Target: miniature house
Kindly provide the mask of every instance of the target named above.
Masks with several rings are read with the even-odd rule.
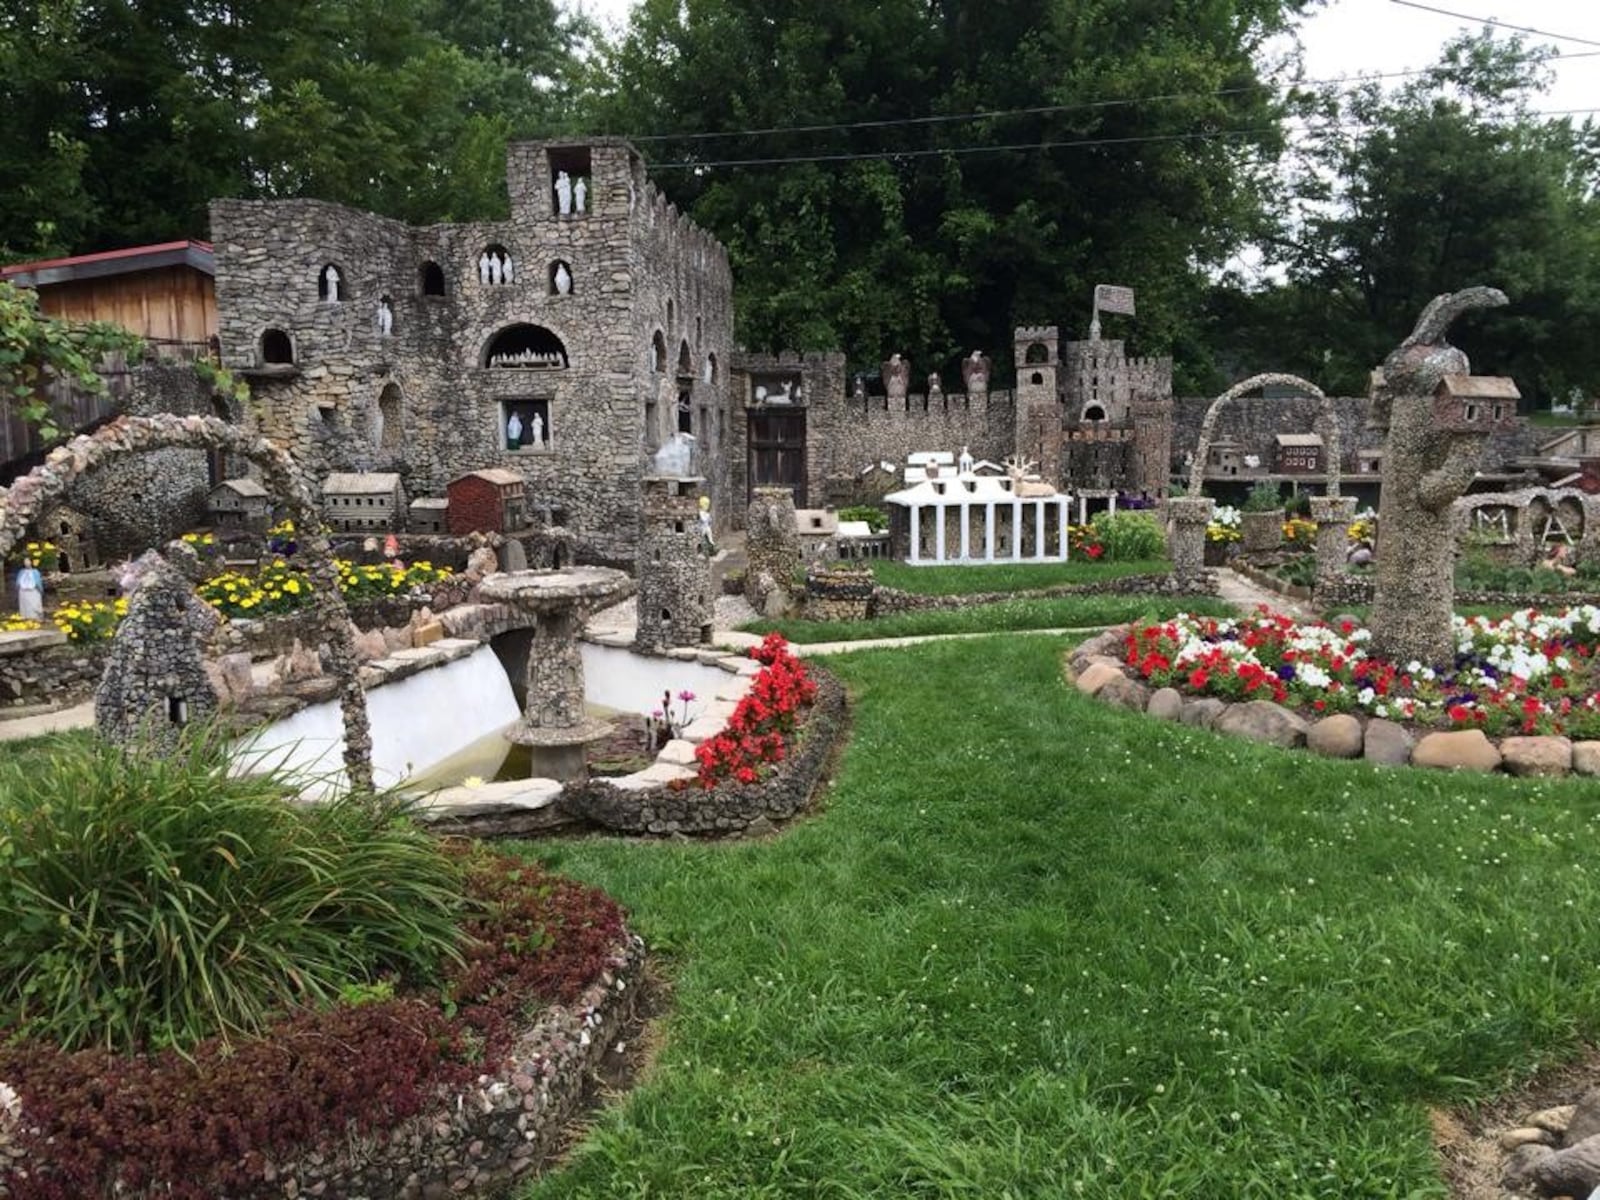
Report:
[[[326,477],[323,486],[323,517],[335,532],[347,533],[393,532],[401,509],[399,475],[394,473],[334,473]]]
[[[1512,424],[1516,418],[1520,393],[1513,380],[1503,377],[1481,377],[1447,373],[1440,381],[1433,396],[1432,407],[1435,427],[1448,432],[1485,434]]]
[[[453,536],[461,536],[476,532],[511,533],[525,528],[528,524],[525,493],[526,484],[523,476],[504,468],[487,468],[466,473],[448,483],[448,529]]]
[[[1244,466],[1244,447],[1239,441],[1232,439],[1218,439],[1212,443],[1206,468],[1207,474],[1229,477],[1236,477],[1242,473]]]
[[[408,533],[419,534],[444,535],[448,533],[448,516],[449,500],[441,497],[423,497],[411,502],[408,513]]]
[[[246,477],[222,481],[210,491],[207,501],[208,518],[214,529],[246,531],[264,534],[270,522],[270,501],[267,491],[259,481]]]
[[[1319,474],[1322,470],[1324,443],[1322,437],[1315,433],[1291,433],[1275,435],[1275,470],[1281,474]]]

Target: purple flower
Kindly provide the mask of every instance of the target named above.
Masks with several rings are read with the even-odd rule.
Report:
[[[678,692],[678,699],[686,703],[695,700],[695,695],[692,691],[686,690]]]
[[[1285,663],[1278,668],[1276,672],[1277,677],[1284,682],[1288,682],[1293,680],[1295,676],[1295,669],[1293,665]]]
[[[659,720],[664,719],[665,715],[663,710],[657,709],[652,714],[653,719]]]

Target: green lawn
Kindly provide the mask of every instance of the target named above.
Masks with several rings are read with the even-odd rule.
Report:
[[[947,595],[994,591],[1011,591],[1096,582],[1133,575],[1170,573],[1171,565],[1167,560],[1112,562],[1075,559],[1066,563],[998,564],[991,566],[913,566],[896,560],[872,563],[875,578],[881,585],[919,594]]]
[[[799,644],[938,634],[1095,627],[1131,621],[1151,613],[1186,611],[1197,614],[1233,615],[1234,609],[1214,597],[1163,597],[1141,594],[1072,596],[1043,599],[1021,598],[965,609],[902,613],[864,621],[824,622],[793,619],[753,621],[740,627],[743,631],[756,633],[781,632],[790,641]]]
[[[1431,1154],[1425,1106],[1487,1096],[1600,1031],[1600,922],[1583,919],[1600,907],[1593,843],[1600,798],[1592,784],[1469,778],[1326,762],[1140,718],[1081,698],[1059,680],[1060,639],[1019,637],[856,654],[833,662],[855,695],[854,736],[821,811],[774,840],[750,844],[682,844],[593,838],[530,845],[526,851],[621,898],[674,980],[658,1064],[635,1092],[601,1113],[565,1168],[524,1191],[525,1200],[633,1197],[1220,1197],[1444,1197]]]

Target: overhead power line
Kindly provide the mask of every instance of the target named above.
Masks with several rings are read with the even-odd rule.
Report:
[[[1432,67],[1283,83],[1262,83],[1205,91],[1162,93],[1134,97],[1101,99],[1063,104],[977,111],[965,113],[786,126],[753,127],[744,129],[655,134],[625,135],[629,141],[638,144],[667,141],[699,141],[733,138],[956,123],[1024,116],[1086,111],[1180,101],[1224,97],[1264,89],[1314,88],[1337,84],[1352,84],[1418,76],[1428,73]],[[1598,50],[1560,55],[1559,61],[1600,57]]]
[[[1592,46],[1600,46],[1600,41],[1571,35],[1562,34],[1471,15],[1441,8],[1411,0],[1389,0],[1394,4],[1410,8],[1473,22],[1487,26],[1536,35],[1542,37]]]
[[[730,159],[685,160],[649,163],[650,171],[827,163],[951,156],[1124,145],[1216,140],[1275,132],[1279,126],[1272,125],[1209,131],[1038,141],[983,145]],[[1567,109],[1529,112],[1527,116],[1548,118],[1600,114],[1600,108]],[[1334,127],[1359,127],[1365,122],[1330,122]]]

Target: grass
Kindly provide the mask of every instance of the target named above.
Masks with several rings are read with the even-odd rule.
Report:
[[[1060,639],[1022,637],[860,653],[833,662],[855,696],[854,735],[822,811],[773,841],[727,845],[585,839],[529,846],[525,851],[620,898],[675,980],[657,1063],[634,1093],[602,1113],[564,1168],[523,1191],[524,1200],[636,1197],[1229,1197],[1445,1197],[1430,1148],[1426,1106],[1487,1097],[1600,1031],[1600,923],[1580,919],[1600,905],[1592,837],[1600,799],[1591,783],[1452,776],[1322,761],[1148,720],[1083,699],[1060,683]]]
[[[743,631],[762,634],[776,631],[798,644],[942,634],[1096,627],[1138,619],[1154,611],[1173,612],[1181,610],[1204,615],[1232,615],[1232,607],[1213,597],[1164,597],[1142,594],[1073,596],[1044,599],[1014,599],[967,609],[908,612],[863,621],[827,622],[790,619],[752,621],[740,627]]]
[[[1074,560],[1065,563],[999,564],[991,566],[936,566],[916,567],[900,561],[873,562],[874,576],[879,584],[917,594],[949,595],[1027,590],[1062,585],[1091,583],[1134,575],[1170,573],[1171,563],[1163,559],[1119,562]]]

